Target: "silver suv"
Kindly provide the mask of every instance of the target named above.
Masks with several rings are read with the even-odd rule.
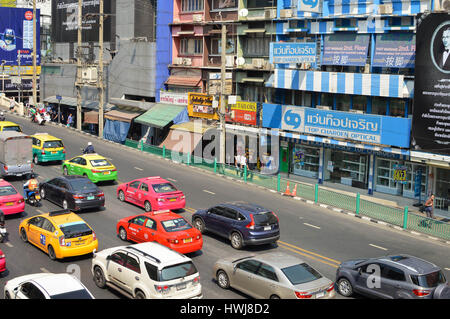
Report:
[[[337,291],[342,295],[348,297],[356,293],[367,296],[386,299],[450,299],[450,286],[439,267],[427,261],[413,256],[405,255],[392,255],[376,258],[352,260],[341,263],[336,274],[336,281]]]

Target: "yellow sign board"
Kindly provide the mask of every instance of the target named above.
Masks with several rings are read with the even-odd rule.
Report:
[[[218,120],[219,118],[218,114],[213,107],[213,101],[214,97],[205,93],[201,93],[189,92],[188,95],[188,112],[189,116],[208,119],[213,119]]]
[[[20,66],[20,75],[19,72],[19,67],[15,65],[5,65],[4,67],[3,65],[3,70],[0,66],[0,75],[18,76],[21,75],[33,75],[33,66]],[[41,71],[41,66],[36,66],[36,71],[37,75],[40,75]]]
[[[244,111],[257,112],[257,103],[255,102],[249,102],[241,101],[237,101],[235,105],[231,106],[231,109],[234,110],[240,110]]]

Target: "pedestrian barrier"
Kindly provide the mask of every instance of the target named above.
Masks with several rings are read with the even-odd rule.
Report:
[[[324,204],[352,212],[359,216],[364,216],[396,226],[446,240],[450,240],[450,223],[443,222],[408,212],[408,207],[403,208],[387,206],[367,200],[361,199],[359,193],[354,195],[350,195],[325,189],[316,184],[310,184],[299,182],[289,180],[285,178],[281,178],[280,174],[264,174],[256,171],[244,169],[240,169],[233,165],[223,164],[219,164],[215,159],[206,159],[183,153],[141,143],[127,139],[124,145],[134,148],[169,159],[176,162],[205,169],[214,173],[236,179],[242,180],[247,183],[254,184],[281,193],[289,194],[289,196],[297,196],[303,199],[313,201],[319,204]],[[295,184],[292,193],[290,190],[290,184]]]

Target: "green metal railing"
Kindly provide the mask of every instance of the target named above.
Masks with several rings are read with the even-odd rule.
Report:
[[[407,207],[403,208],[393,207],[376,203],[372,201],[361,199],[360,194],[346,194],[322,188],[317,184],[310,184],[289,180],[281,177],[280,174],[274,175],[268,175],[255,171],[238,169],[235,165],[220,164],[214,159],[206,159],[183,153],[145,144],[131,140],[126,140],[125,145],[149,153],[191,166],[199,167],[214,173],[242,180],[247,183],[258,185],[274,191],[285,193],[288,187],[291,194],[295,191],[295,195],[304,199],[310,200],[320,204],[325,204],[352,212],[360,216],[365,216],[407,229],[423,233],[450,241],[450,223],[439,221],[414,214],[409,212]]]

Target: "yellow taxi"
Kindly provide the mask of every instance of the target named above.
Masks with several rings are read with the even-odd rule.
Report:
[[[9,121],[0,121],[0,131],[11,131],[22,132],[21,127],[17,124],[13,122]]]
[[[64,161],[66,157],[66,152],[62,140],[47,133],[35,133],[37,134],[31,135],[32,139],[32,143],[33,161],[36,165],[42,162],[59,161]]]
[[[60,210],[34,216],[26,219],[21,222],[19,226],[19,232],[21,239],[25,242],[29,242],[47,253],[52,260],[68,257],[79,256],[96,252],[98,249],[98,241],[92,228],[82,219],[78,215],[67,210]]]
[[[117,180],[117,170],[115,166],[107,159],[99,154],[94,153],[92,154],[86,154],[77,156],[69,160],[64,161],[62,167],[64,175],[80,175],[88,177],[92,182],[97,183],[101,181],[113,181]]]

